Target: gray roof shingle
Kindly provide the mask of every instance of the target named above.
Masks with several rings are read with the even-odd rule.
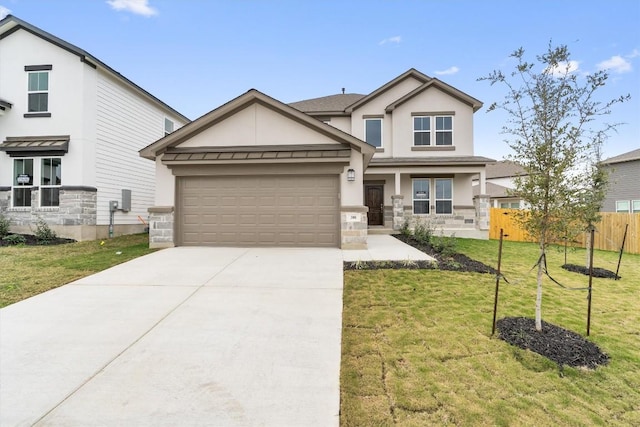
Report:
[[[294,102],[289,104],[292,107],[306,113],[337,112],[342,112],[350,105],[358,101],[366,96],[361,94],[350,93],[348,94],[339,94],[327,96]]]
[[[612,164],[619,163],[636,160],[640,160],[640,149],[636,149],[610,158],[603,161],[602,164]]]

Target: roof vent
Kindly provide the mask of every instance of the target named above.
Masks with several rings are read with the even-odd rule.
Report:
[[[343,86],[342,90],[342,94],[345,94],[345,89]]]

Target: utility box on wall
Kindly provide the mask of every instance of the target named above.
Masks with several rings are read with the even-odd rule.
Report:
[[[127,212],[131,210],[131,190],[126,189],[122,189],[121,204],[121,210],[125,212]]]

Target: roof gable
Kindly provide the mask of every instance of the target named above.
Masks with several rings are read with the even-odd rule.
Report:
[[[322,122],[256,90],[252,89],[242,95],[215,109],[194,121],[139,151],[141,156],[153,160],[159,155],[168,150],[177,147],[204,132],[213,126],[235,115],[241,115],[253,106],[265,107],[278,115],[302,125],[311,130],[340,144],[346,144],[362,152],[369,161],[376,149],[363,141]],[[188,142],[184,147],[189,146]]]
[[[413,68],[412,68],[407,71],[374,91],[368,95],[362,98],[349,106],[344,110],[348,113],[352,113],[356,109],[382,94],[404,81],[410,78],[415,79],[422,83],[426,83],[433,79],[420,72]]]
[[[478,110],[483,106],[482,102],[451,86],[435,78],[433,78],[386,107],[385,111],[390,114],[394,109],[418,95],[431,88],[436,88],[447,94],[472,107],[474,112]]]
[[[187,122],[189,119],[153,95],[131,81],[110,67],[106,64],[82,49],[55,36],[12,15],[7,15],[4,19],[0,20],[0,41],[5,38],[18,31],[23,30],[77,56],[79,60],[85,63],[92,68],[101,68],[145,98]]]

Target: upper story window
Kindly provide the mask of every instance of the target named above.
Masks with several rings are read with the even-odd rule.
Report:
[[[453,115],[414,115],[413,120],[414,146],[453,146]]]
[[[174,131],[174,122],[167,118],[165,118],[164,123],[164,132],[165,136],[168,135]]]
[[[436,127],[436,145],[453,145],[453,116],[435,116]]]
[[[51,65],[35,65],[33,66],[25,66],[24,68],[27,73],[27,112],[24,117],[49,117],[49,94]]]
[[[414,146],[426,146],[431,145],[431,127],[430,125],[431,117],[427,116],[414,116]]]
[[[623,200],[619,201],[616,201],[615,206],[615,211],[618,212],[622,212],[626,213],[630,212],[630,205],[629,200]]]
[[[383,148],[382,133],[382,118],[366,118],[365,121],[365,141],[371,145],[378,148]]]

